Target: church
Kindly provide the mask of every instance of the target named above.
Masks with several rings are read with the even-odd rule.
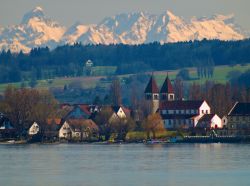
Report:
[[[146,87],[144,92],[145,96],[145,100],[151,105],[151,109],[152,113],[159,112],[164,122],[165,129],[180,129],[201,128],[205,128],[209,129],[214,128],[222,128],[222,122],[220,117],[215,114],[211,114],[211,108],[205,100],[175,100],[175,96],[174,89],[168,75],[167,76],[160,90],[158,87],[153,75],[152,75]]]

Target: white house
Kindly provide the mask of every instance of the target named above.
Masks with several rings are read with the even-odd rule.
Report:
[[[87,60],[85,63],[85,66],[88,67],[92,67],[93,66],[93,62],[91,60]]]
[[[59,138],[61,139],[65,139],[69,140],[71,139],[82,140],[87,138],[91,135],[96,135],[98,132],[98,127],[93,120],[89,119],[72,119],[65,121],[59,131]]]
[[[67,139],[67,140],[71,139],[72,131],[72,130],[70,126],[66,120],[61,127],[59,131],[59,138],[62,139]]]
[[[214,114],[206,114],[202,116],[199,120],[196,126],[194,127],[201,128],[207,128],[212,129],[223,128],[222,120],[221,119],[218,115]]]
[[[113,112],[109,120],[110,123],[113,122],[118,119],[125,119],[129,117],[130,117],[130,110],[122,106],[113,106],[112,108]]]
[[[174,100],[172,101],[166,101],[162,103],[161,104],[159,110],[160,113],[164,122],[164,124],[166,129],[187,128],[192,128],[196,126],[199,120],[203,115],[210,114],[210,107],[205,100],[197,101],[184,101],[180,100],[176,101]]]
[[[40,129],[39,125],[35,122],[34,122],[29,129],[28,132],[29,135],[34,135],[38,134],[38,133]]]

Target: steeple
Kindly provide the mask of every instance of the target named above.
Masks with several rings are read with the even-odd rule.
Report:
[[[174,93],[173,87],[169,78],[168,79],[168,74],[161,88],[160,93]]]
[[[144,92],[145,93],[159,93],[159,90],[155,80],[153,76],[153,74],[150,79]]]
[[[159,90],[156,82],[154,78],[153,73],[146,87],[144,92],[145,96],[145,100],[149,103],[150,103],[151,107],[151,112],[154,113],[158,110],[159,106]]]
[[[174,90],[170,80],[168,77],[168,73],[167,76],[161,88],[160,92],[161,100],[165,100],[170,101],[174,100]]]

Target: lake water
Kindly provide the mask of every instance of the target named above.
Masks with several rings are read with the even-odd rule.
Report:
[[[99,145],[95,144],[62,144],[58,145],[0,145],[0,186],[66,186],[70,185],[75,186],[164,186],[199,186],[224,186],[241,186],[250,186],[250,144],[180,144],[158,145],[130,144]]]

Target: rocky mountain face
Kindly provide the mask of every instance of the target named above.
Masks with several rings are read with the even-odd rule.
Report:
[[[246,37],[244,33],[240,28],[235,26],[233,16],[216,15],[210,18],[202,18],[200,19],[194,18],[189,21],[186,21],[180,17],[176,16],[172,12],[168,11],[160,15],[154,15],[142,12],[136,13],[122,14],[106,18],[97,25],[84,25],[80,23],[76,23],[69,28],[67,28],[48,18],[44,14],[42,7],[36,7],[35,9],[25,14],[20,24],[6,27],[6,28],[0,27],[0,50],[6,50],[10,49],[13,52],[18,52],[21,50],[26,53],[32,48],[40,46],[47,46],[53,48],[62,44],[72,44],[76,42],[80,42],[83,44],[115,44],[120,43],[133,45],[138,44],[154,42],[156,41],[162,43],[196,40],[208,39],[231,40],[240,40]]]

